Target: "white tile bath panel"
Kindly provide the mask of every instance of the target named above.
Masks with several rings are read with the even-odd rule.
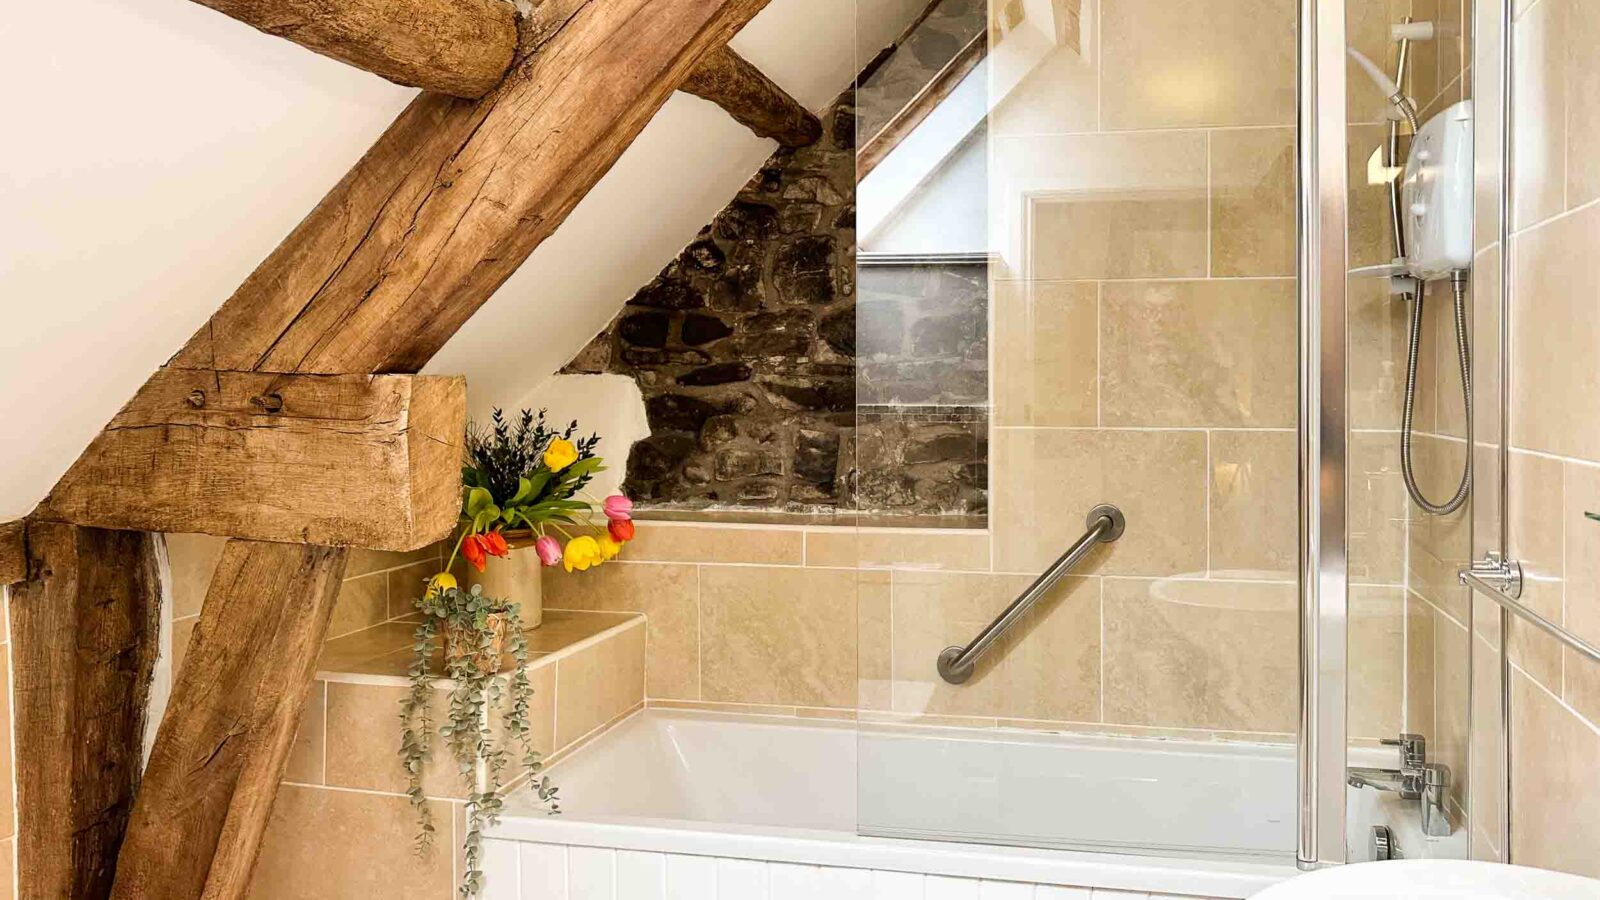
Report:
[[[569,848],[567,862],[569,900],[617,900],[615,889],[615,850],[575,846]]]
[[[876,871],[873,875],[874,900],[924,900],[924,875],[900,872]]]
[[[924,892],[924,900],[979,900],[981,881],[930,875],[925,879]]]
[[[1140,892],[1133,892],[1109,889],[1094,889],[1092,893],[1093,900],[1150,900],[1151,894]]]
[[[1034,885],[1014,882],[982,881],[979,893],[980,900],[1034,900]]]
[[[629,851],[618,851],[616,862],[616,883],[618,900],[665,900],[665,855],[660,853]]]
[[[520,854],[521,886],[521,900],[569,900],[567,878],[567,847],[563,845],[532,843],[523,843]]]
[[[818,867],[814,866],[782,863],[769,864],[770,900],[807,900],[818,895]]]
[[[874,871],[863,869],[828,867],[822,867],[818,869],[817,881],[819,892],[814,896],[831,898],[831,900],[875,900],[873,879]]]
[[[1048,886],[1042,885],[1036,888],[1035,900],[1091,900],[1093,891],[1089,888],[1056,886]]]
[[[483,844],[484,900],[518,900],[520,892],[519,856],[519,843],[510,841],[485,840]]]
[[[717,900],[738,900],[742,898],[757,898],[764,900],[768,895],[768,866],[765,862],[737,859],[717,859]]]
[[[670,900],[708,900],[717,896],[717,862],[716,858],[671,854],[666,856],[666,897]]]

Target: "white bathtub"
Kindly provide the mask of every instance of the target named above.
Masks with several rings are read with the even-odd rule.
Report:
[[[565,802],[562,816],[548,817],[518,795],[486,844],[487,896],[493,900],[652,900],[666,897],[705,900],[797,900],[803,898],[1035,897],[1033,884],[1194,897],[1243,897],[1293,875],[1294,766],[1291,748],[1118,738],[870,726],[652,709],[638,714],[551,771]],[[1136,841],[1143,850],[1204,847],[1193,855],[1132,855]],[[951,842],[951,838],[1051,845],[1062,849]],[[1088,897],[1084,892],[1040,888],[1039,897]],[[943,840],[903,839],[936,832]]]

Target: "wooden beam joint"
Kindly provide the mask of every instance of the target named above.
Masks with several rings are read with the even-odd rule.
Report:
[[[821,137],[822,127],[818,118],[752,64],[725,46],[707,53],[682,84],[681,90],[717,104],[735,119],[759,136],[776,140],[783,146],[794,148],[813,144]]]

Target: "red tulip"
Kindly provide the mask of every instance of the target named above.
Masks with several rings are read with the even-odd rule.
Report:
[[[484,539],[478,535],[471,535],[464,540],[461,548],[463,557],[479,572],[484,571],[486,563],[486,549]]]
[[[486,551],[489,555],[504,558],[509,558],[509,548],[505,539],[499,530],[493,530],[482,536]]]
[[[608,530],[612,538],[619,543],[624,543],[633,539],[635,535],[635,527],[633,521],[628,519],[608,521]]]

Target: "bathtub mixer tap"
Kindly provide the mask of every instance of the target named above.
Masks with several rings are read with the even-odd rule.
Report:
[[[1422,826],[1425,834],[1434,837],[1448,836],[1452,831],[1445,804],[1450,778],[1449,768],[1442,764],[1426,762],[1426,738],[1420,734],[1404,733],[1397,738],[1381,740],[1382,745],[1400,747],[1401,765],[1399,769],[1350,766],[1347,771],[1347,783],[1354,788],[1368,787],[1381,791],[1397,793],[1402,800],[1420,800]]]

